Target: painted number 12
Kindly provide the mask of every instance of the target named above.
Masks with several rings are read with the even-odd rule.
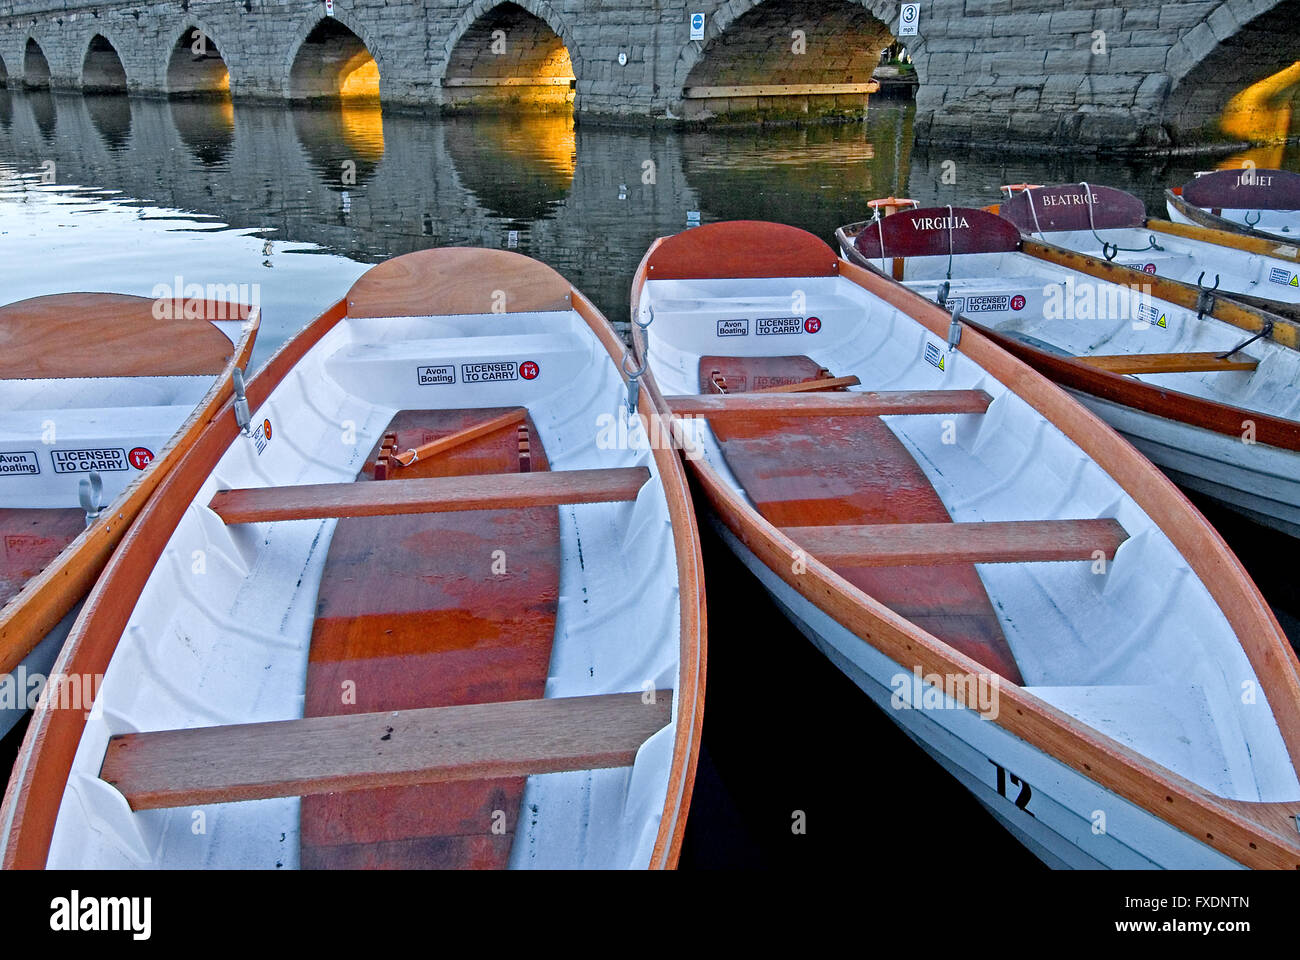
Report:
[[[1029,784],[1023,781],[1015,775],[1010,773],[994,761],[990,760],[996,768],[996,787],[999,794],[1005,798],[1012,799],[1008,793],[1007,781],[1010,780],[1011,785],[1020,789],[1014,800],[1016,806],[1030,816],[1035,816],[1032,812],[1028,810],[1028,804],[1032,796],[1032,790]]]

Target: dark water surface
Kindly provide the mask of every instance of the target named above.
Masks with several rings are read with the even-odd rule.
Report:
[[[803,227],[831,242],[836,226],[868,216],[867,199],[894,194],[930,204],[981,205],[996,201],[1000,183],[1086,181],[1118,186],[1142,197],[1153,215],[1163,215],[1162,191],[1228,159],[1184,158],[1153,162],[1018,156],[1010,143],[1004,154],[964,155],[948,148],[922,153],[911,146],[912,103],[875,99],[864,122],[847,126],[718,133],[617,130],[575,124],[570,116],[453,118],[388,115],[369,105],[316,109],[56,95],[0,89],[0,303],[49,292],[90,289],[145,294],[173,281],[258,285],[265,317],[254,366],[344,292],[368,264],[423,248],[450,244],[511,248],[549,263],[579,287],[620,327],[625,327],[633,271],[652,240],[696,223],[738,218],[775,220]],[[718,540],[705,535],[710,642],[704,751],[683,856],[684,866],[819,866],[832,863],[897,863],[927,852],[940,858],[1033,870],[1038,863],[793,630]],[[1200,503],[1247,565],[1296,641],[1300,594],[1277,555],[1294,556],[1294,541]],[[1291,149],[1250,152],[1258,166],[1300,167],[1300,158]],[[796,809],[808,817],[805,836],[790,831]],[[18,745],[12,736],[0,746],[2,764]]]

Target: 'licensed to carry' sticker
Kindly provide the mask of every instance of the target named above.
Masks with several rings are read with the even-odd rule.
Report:
[[[747,336],[749,332],[749,319],[740,319],[736,320],[717,320],[717,337],[726,337]]]
[[[797,317],[784,317],[780,318],[759,318],[756,322],[756,335],[780,335],[801,334],[805,332],[805,322],[803,318]]]
[[[1011,296],[1007,295],[991,295],[989,296],[969,296],[966,301],[965,313],[998,312],[1006,312],[1010,307]]]
[[[104,472],[124,471],[128,469],[126,451],[121,448],[94,448],[69,450],[51,449],[51,458],[55,474],[86,473],[92,470]]]
[[[24,451],[20,452],[0,452],[0,477],[28,475],[37,475],[41,473],[37,454],[33,451]]]
[[[435,385],[448,385],[456,383],[455,364],[446,364],[444,365],[430,365],[417,367],[417,381],[420,386]]]
[[[466,363],[461,365],[462,382],[467,383],[474,383],[515,380],[519,379],[519,364],[514,361],[502,361],[498,362]]]

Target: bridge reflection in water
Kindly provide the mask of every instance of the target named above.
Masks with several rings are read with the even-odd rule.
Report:
[[[435,245],[511,246],[550,263],[577,283],[616,321],[624,321],[631,276],[649,242],[698,220],[767,219],[794,223],[830,240],[836,225],[865,216],[867,199],[888,194],[909,195],[926,204],[982,204],[995,200],[1001,182],[1107,182],[1140,194],[1157,214],[1164,186],[1189,180],[1199,161],[1177,157],[1167,165],[1002,154],[992,159],[912,151],[911,102],[875,98],[865,121],[841,126],[698,132],[596,128],[574,123],[571,113],[458,115],[442,118],[385,113],[372,97],[343,98],[307,106],[233,104],[225,97],[155,101],[109,95],[83,96],[0,88],[0,161],[30,173],[54,159],[59,183],[117,190],[132,198],[219,218],[233,228],[270,230],[278,238],[307,242],[366,263]]]

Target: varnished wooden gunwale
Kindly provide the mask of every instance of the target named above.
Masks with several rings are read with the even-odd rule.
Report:
[[[679,649],[679,686],[677,692],[677,722],[666,804],[651,856],[651,868],[674,869],[678,863],[695,777],[704,716],[707,663],[707,623],[706,592],[697,518],[684,466],[676,450],[662,444],[653,444],[652,453],[666,495],[673,533],[676,562],[680,586],[679,595],[680,644]],[[597,335],[609,355],[623,370],[622,360],[628,350],[598,309],[576,287],[573,292],[573,307]],[[659,414],[654,397],[643,378],[639,384],[637,410],[644,423]]]
[[[260,323],[260,312],[252,311],[242,336],[227,348],[231,352],[213,384],[169,442],[94,523],[67,545],[60,554],[0,609],[0,673],[10,673],[92,588],[119,542],[159,484],[233,392],[232,370],[246,368],[253,350]]]
[[[1249,253],[1300,264],[1300,248],[1286,241],[1245,235],[1237,232],[1192,224],[1185,224],[1154,218],[1146,220],[1144,228],[1155,232],[1227,247]]]
[[[1300,423],[1174,390],[1096,367],[1083,358],[1063,357],[1024,343],[964,317],[962,321],[1060,385],[1148,413],[1224,435],[1240,437],[1253,428],[1255,442],[1288,450],[1300,450]],[[1155,297],[1195,310],[1199,292],[1185,284],[1025,237],[1021,243],[1024,254],[1124,286],[1147,286]],[[1259,309],[1217,297],[1211,316],[1251,333],[1259,333],[1271,321],[1270,339],[1294,349],[1300,349],[1300,325]],[[875,271],[850,245],[850,261],[856,268]],[[851,228],[840,228],[846,238]]]
[[[207,424],[184,456],[164,479],[98,580],[51,673],[67,676],[84,673],[103,675],[141,592],[179,520],[239,431],[229,400]],[[658,445],[651,451],[661,478],[671,519],[679,582],[680,653],[679,686],[676,692],[677,725],[664,810],[651,856],[651,869],[673,869],[678,862],[695,776],[704,712],[707,616],[698,528],[683,466],[674,451]],[[57,709],[58,691],[51,685],[35,710],[0,809],[0,868],[44,868],[61,800],[84,727],[84,712]],[[349,313],[347,299],[339,301],[280,348],[246,388],[250,409],[256,411],[303,357]],[[626,350],[604,317],[578,290],[572,288],[563,309],[571,307],[585,320],[616,364]],[[643,418],[655,415],[654,402],[643,384],[637,405]],[[523,287],[525,278],[499,277],[494,289]]]
[[[1165,199],[1196,226],[1225,233],[1230,233],[1264,241],[1272,244],[1295,245],[1300,238],[1289,238],[1261,231],[1214,214],[1203,208],[1187,202],[1184,197],[1173,189],[1166,189]]]
[[[1234,629],[1266,693],[1293,764],[1300,767],[1300,666],[1273,614],[1223,540],[1174,485],[1102,421],[975,329],[962,338],[961,350],[1058,427],[1121,485],[1162,529],[1209,590]],[[1088,778],[1247,867],[1300,869],[1300,836],[1278,829],[1300,811],[1300,803],[1250,803],[1217,797],[1011,683],[1000,688],[1003,705],[993,722]],[[901,665],[918,667],[923,673],[979,675],[980,666],[861,592],[756,513],[701,457],[688,461],[714,513],[739,541],[788,585],[850,631]],[[839,274],[911,316],[937,336],[945,338],[950,317],[941,306],[852,262],[841,261]],[[634,281],[630,299],[635,317],[647,277],[644,259]],[[649,370],[642,379],[663,416],[670,411]],[[645,358],[646,334],[634,324],[633,335],[638,355]],[[801,575],[794,572],[796,551],[806,558]]]
[[[1192,311],[1196,310],[1200,293],[1195,286],[1061,247],[1025,236],[1021,243],[1022,252],[1038,259],[1132,288],[1136,287],[1149,290],[1152,296]],[[1215,291],[1215,306],[1208,314],[1218,320],[1252,333],[1260,333],[1271,321],[1272,327],[1269,338],[1287,347],[1300,350],[1300,324],[1258,307],[1235,301],[1230,293]]]
[[[1220,403],[1132,378],[1120,372],[1103,369],[1087,363],[1081,358],[1063,357],[1037,348],[978,324],[965,321],[995,343],[1059,384],[1117,404],[1220,434],[1240,438],[1253,429],[1255,442],[1286,450],[1300,450],[1300,423],[1266,414]]]

